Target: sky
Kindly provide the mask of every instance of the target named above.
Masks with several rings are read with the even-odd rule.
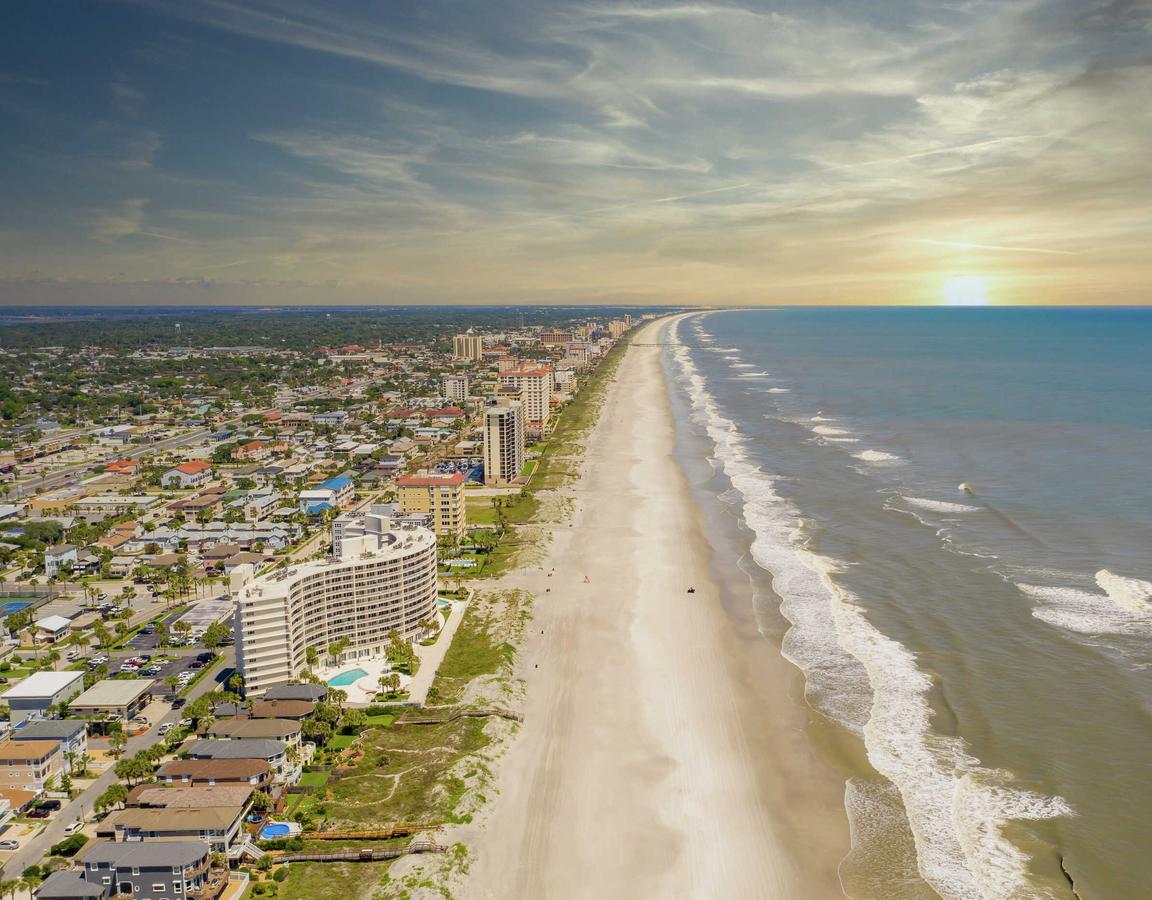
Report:
[[[692,304],[1147,304],[1152,296],[1152,0],[802,0],[766,3],[399,0],[86,0],[13,0],[0,6],[0,304],[583,303]]]

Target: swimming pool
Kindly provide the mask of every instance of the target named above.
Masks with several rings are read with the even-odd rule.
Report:
[[[300,833],[302,827],[297,823],[271,822],[263,827],[260,834],[260,840],[271,840],[284,838],[294,834]]]
[[[327,681],[330,686],[342,687],[351,685],[368,674],[363,668],[355,668],[338,674]]]

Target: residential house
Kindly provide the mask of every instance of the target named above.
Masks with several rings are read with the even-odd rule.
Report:
[[[57,779],[63,774],[64,760],[60,742],[52,740],[34,740],[10,739],[0,742],[0,787],[37,792],[44,791],[47,781]]]
[[[64,570],[71,570],[75,565],[78,559],[79,548],[71,544],[61,544],[46,548],[44,552],[44,564],[45,574],[49,577],[56,577]]]
[[[248,759],[261,760],[268,763],[276,774],[280,776],[287,765],[286,752],[287,746],[284,742],[272,739],[235,739],[231,740],[196,740],[186,750],[190,758],[196,760],[231,760]]]
[[[316,710],[316,703],[305,700],[282,700],[266,699],[254,704],[248,712],[249,716],[254,719],[281,719],[299,722],[311,715]]]
[[[284,742],[287,746],[299,746],[301,739],[301,727],[299,722],[274,718],[233,718],[214,721],[204,733],[208,738],[218,740],[271,739]]]
[[[325,481],[313,489],[301,491],[299,495],[300,512],[315,514],[330,508],[342,508],[351,504],[354,498],[355,487],[352,479],[346,476],[336,476]]]
[[[26,721],[15,729],[14,737],[23,741],[56,741],[60,746],[63,757],[63,767],[65,771],[71,772],[74,760],[76,760],[88,751],[87,725],[84,721],[72,719],[40,719]]]
[[[226,852],[240,833],[246,806],[233,804],[229,805],[191,809],[181,808],[125,808],[112,813],[97,826],[97,835],[118,842],[178,841],[191,840],[207,841],[213,852]]]
[[[269,762],[259,759],[189,759],[185,760],[177,759],[162,765],[155,775],[166,784],[207,785],[245,784],[262,790],[272,783],[273,772]]]
[[[119,475],[134,476],[140,464],[139,459],[120,459],[110,463],[104,468],[104,472]]]
[[[205,460],[195,460],[179,465],[163,474],[161,482],[164,487],[188,490],[202,486],[212,479],[212,465]]]

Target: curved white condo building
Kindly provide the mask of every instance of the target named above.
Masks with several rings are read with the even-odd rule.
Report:
[[[437,547],[435,535],[426,528],[398,526],[383,519],[376,528],[341,540],[337,557],[320,561],[306,562],[253,578],[250,567],[239,567],[232,579],[236,607],[237,662],[248,696],[259,696],[272,686],[289,682],[307,667],[307,649],[313,647],[322,659],[328,656],[328,646],[344,637],[349,641],[339,662],[383,656],[393,630],[408,640],[419,636],[424,622],[434,617],[437,601]]]

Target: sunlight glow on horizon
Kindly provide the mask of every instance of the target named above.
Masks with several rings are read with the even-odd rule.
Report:
[[[988,294],[988,279],[982,276],[953,276],[946,281],[941,290],[942,304],[952,306],[982,306],[991,304]]]

